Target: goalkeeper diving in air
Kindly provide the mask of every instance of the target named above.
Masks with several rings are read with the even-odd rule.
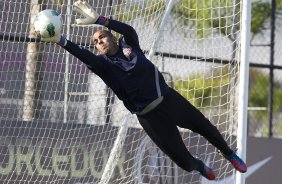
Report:
[[[237,171],[244,173],[247,171],[247,167],[243,160],[239,158],[233,150],[229,147],[216,127],[197,109],[176,91],[167,85],[162,75],[154,64],[146,58],[140,47],[137,33],[134,28],[127,24],[98,15],[87,2],[80,1],[76,1],[73,6],[73,10],[84,16],[84,18],[76,19],[76,24],[84,25],[91,24],[99,24],[122,35],[121,39],[117,39],[110,31],[104,30],[99,30],[93,34],[92,40],[99,54],[97,55],[88,50],[81,47],[67,39],[59,33],[50,38],[40,38],[45,42],[52,42],[58,44],[85,64],[88,68],[102,79],[114,92],[120,100],[122,100],[125,106],[132,114],[136,114],[139,122],[148,135],[160,149],[174,161],[180,167],[189,172],[194,170],[199,172],[203,176],[210,180],[214,180],[216,177],[214,171],[198,159],[193,157],[187,149],[183,141],[180,133],[177,127],[185,128],[201,135],[220,151],[225,158],[232,164]]]

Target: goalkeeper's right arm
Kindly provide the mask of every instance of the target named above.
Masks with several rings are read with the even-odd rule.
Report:
[[[46,42],[56,43],[62,46],[65,46],[67,43],[67,41],[65,37],[60,34],[62,33],[54,33],[56,34],[52,37],[46,38],[41,37],[41,41]]]
[[[83,48],[83,47],[76,44],[68,40],[65,40],[66,45],[61,45],[63,44],[59,43],[63,48],[76,57],[80,60],[92,71],[96,74],[100,76],[101,76],[105,73],[107,65],[106,67],[105,63],[107,63],[102,55],[96,55],[87,49]]]
[[[59,45],[65,49],[70,53],[76,57],[80,60],[92,71],[98,75],[103,75],[103,74],[105,70],[105,65],[102,63],[105,63],[104,58],[101,56],[97,56],[93,53],[86,49],[68,40],[60,33],[54,33],[56,34],[52,37],[46,38],[41,37],[41,41],[55,43]]]

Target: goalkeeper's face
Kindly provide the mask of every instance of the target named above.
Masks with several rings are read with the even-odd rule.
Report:
[[[92,40],[95,46],[99,52],[100,54],[115,55],[118,50],[117,39],[108,31],[104,30],[100,30],[96,32],[95,32],[92,38]]]

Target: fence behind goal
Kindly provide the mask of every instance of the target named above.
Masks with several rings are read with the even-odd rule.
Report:
[[[128,113],[121,102],[97,75],[92,73],[77,59],[55,44],[40,43],[34,39],[32,23],[35,15],[43,9],[53,9],[61,13],[63,20],[63,34],[72,41],[96,53],[95,49],[91,43],[91,35],[101,27],[96,25],[84,26],[72,25],[78,14],[72,12],[73,1],[68,0],[0,0],[0,45],[0,150],[0,183],[66,183],[70,184],[109,183],[135,184],[148,183],[206,183],[197,172],[188,173],[177,166],[155,146],[139,125],[135,116]],[[237,104],[237,91],[240,60],[241,9],[242,2],[238,0],[231,1],[163,0],[122,0],[118,1],[106,0],[94,0],[89,2],[99,14],[128,23],[135,28],[139,36],[140,44],[145,53],[164,75],[169,85],[174,88],[204,113],[219,129],[231,147],[235,149],[238,117]],[[232,183],[234,172],[227,162],[204,138],[188,130],[180,129],[185,143],[192,154],[204,161],[215,170],[219,180]]]

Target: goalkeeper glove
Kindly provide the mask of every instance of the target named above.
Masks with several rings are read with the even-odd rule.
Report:
[[[41,41],[45,42],[58,43],[60,42],[61,35],[59,33],[58,35],[56,34],[52,37],[42,37],[41,35]]]
[[[85,17],[86,18],[80,18],[75,20],[76,24],[84,25],[91,24],[95,24],[99,17],[99,15],[87,2],[78,0],[79,1],[74,2],[73,6],[73,10],[79,13]]]
[[[41,37],[41,41],[46,42],[56,43],[62,46],[65,46],[67,43],[67,41],[65,37],[61,35],[56,35],[53,37],[45,38]]]

